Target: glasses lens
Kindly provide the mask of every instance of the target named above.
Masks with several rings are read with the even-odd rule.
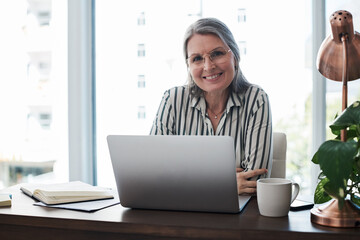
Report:
[[[228,50],[228,51],[221,47],[214,50],[208,54],[202,55],[204,56],[199,55],[195,55],[191,56],[187,59],[189,66],[193,68],[200,68],[204,66],[204,60],[206,55],[208,55],[210,60],[215,64],[219,64],[223,63],[227,61],[227,56],[226,58],[227,53],[231,50]]]
[[[217,49],[213,51],[209,54],[211,60],[215,63],[224,63],[222,62],[226,61],[226,57],[227,51],[224,49],[221,48]]]
[[[188,59],[188,64],[191,65],[200,66],[203,62],[203,57],[199,55],[193,55],[195,56],[190,56]]]

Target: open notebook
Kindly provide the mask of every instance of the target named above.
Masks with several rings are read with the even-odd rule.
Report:
[[[125,207],[135,208],[173,210],[239,213],[249,200],[251,196],[238,196],[237,190],[234,143],[233,138],[228,136],[135,136],[109,135],[107,139],[121,205]]]
[[[23,192],[29,196],[34,198],[46,204],[52,204],[69,203],[86,201],[113,198],[113,195],[109,189],[104,188],[90,185],[86,183],[79,181],[71,181],[71,182],[51,184],[23,183],[20,188]]]

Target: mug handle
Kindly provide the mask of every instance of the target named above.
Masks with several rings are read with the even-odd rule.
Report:
[[[292,192],[292,196],[291,203],[295,200],[299,193],[300,188],[298,183],[292,183],[292,186],[294,186],[294,191]]]

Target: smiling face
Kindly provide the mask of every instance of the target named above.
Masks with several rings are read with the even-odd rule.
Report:
[[[225,92],[231,83],[234,77],[235,73],[235,62],[234,57],[231,51],[227,52],[224,56],[223,55],[223,60],[219,62],[214,60],[212,61],[209,53],[213,53],[219,49],[224,49],[228,51],[229,47],[224,44],[220,38],[214,35],[210,34],[200,35],[202,34],[194,34],[189,40],[187,44],[187,53],[190,58],[188,59],[199,59],[204,58],[199,67],[194,67],[190,61],[189,67],[190,73],[194,81],[198,87],[202,89],[205,93],[210,94],[221,94]],[[210,54],[216,56],[216,54]]]

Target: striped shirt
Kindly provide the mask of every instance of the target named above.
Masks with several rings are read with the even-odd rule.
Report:
[[[214,132],[211,122],[207,114],[205,98],[203,96],[199,97],[191,97],[189,89],[185,84],[185,86],[175,87],[165,92],[161,102],[150,133],[152,135],[228,135],[234,138],[236,161],[236,166],[242,168],[246,171],[261,168],[265,168],[269,169],[269,175],[272,164],[272,122],[270,105],[267,94],[259,87],[255,85],[251,85],[245,93],[240,94],[232,92],[229,96],[225,110],[220,119],[216,132]]]

